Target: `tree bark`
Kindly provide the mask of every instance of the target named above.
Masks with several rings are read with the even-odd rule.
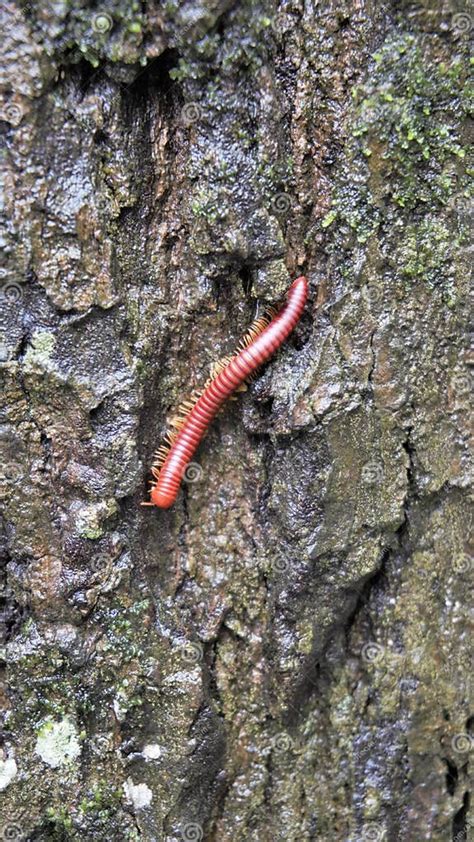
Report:
[[[7,666],[0,785],[2,838],[20,840],[201,840],[260,842],[388,840],[461,842],[469,837],[469,763],[474,745],[469,709],[468,593],[472,578],[468,408],[470,392],[468,322],[471,206],[467,181],[469,39],[473,14],[455,2],[285,2],[228,0],[27,4],[19,0],[5,4],[3,117],[6,134],[6,261],[2,276],[3,492],[4,499],[3,610]],[[293,277],[303,272],[310,280],[310,302],[293,336],[247,391],[223,410],[196,455],[198,481],[187,483],[170,511],[144,508],[150,465],[174,406],[205,382],[211,363],[232,351],[259,307],[281,300]]]

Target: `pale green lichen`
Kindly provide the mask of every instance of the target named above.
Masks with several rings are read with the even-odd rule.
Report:
[[[56,339],[54,335],[46,331],[36,331],[33,335],[29,346],[26,352],[24,360],[24,368],[26,372],[36,367],[46,368],[49,362],[56,343]]]
[[[351,131],[358,144],[353,146],[354,154],[374,156],[369,168],[375,173],[385,173],[390,189],[390,199],[402,207],[412,207],[420,202],[445,202],[454,189],[452,174],[456,172],[456,159],[464,159],[465,153],[461,137],[461,126],[469,107],[469,89],[467,81],[467,63],[459,56],[454,57],[451,65],[431,63],[414,35],[403,35],[397,38],[388,40],[374,57],[376,66],[368,81],[352,90],[357,112]]]
[[[62,720],[56,721],[51,718],[47,718],[38,730],[35,751],[48,766],[55,768],[73,763],[81,754],[80,736],[72,719],[65,716]]]
[[[405,281],[423,281],[431,286],[442,285],[444,301],[452,307],[457,295],[453,255],[466,241],[470,213],[462,212],[468,201],[468,175],[462,162],[465,156],[463,128],[467,113],[470,93],[467,62],[456,54],[450,64],[438,63],[430,56],[425,43],[414,35],[400,34],[389,39],[373,57],[375,65],[367,80],[353,90],[354,109],[349,128],[351,138],[347,146],[347,161],[355,176],[348,180],[344,174],[335,187],[332,206],[320,223],[322,228],[332,227],[328,250],[337,250],[343,241],[345,250],[351,240],[357,245],[394,236],[395,244],[387,252],[396,254],[394,265],[397,277]],[[440,214],[449,214],[453,205],[460,207],[458,232]],[[343,277],[351,278],[354,268],[340,261],[340,270]],[[419,207],[423,215],[421,221],[407,220],[406,216]]]
[[[113,497],[93,504],[85,505],[81,505],[75,514],[77,531],[80,536],[93,540],[99,539],[104,533],[104,522],[118,511],[117,502]]]

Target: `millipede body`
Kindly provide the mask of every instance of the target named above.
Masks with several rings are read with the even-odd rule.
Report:
[[[186,469],[207,429],[225,400],[235,391],[266,361],[270,358],[293,330],[302,315],[308,294],[308,281],[303,275],[294,281],[289,289],[286,302],[271,320],[264,318],[259,319],[251,329],[240,349],[234,355],[223,360],[209,379],[201,393],[183,405],[180,416],[174,421],[175,431],[168,433],[166,443],[158,450],[152,470],[155,481],[152,486],[149,505],[167,509],[174,503]]]

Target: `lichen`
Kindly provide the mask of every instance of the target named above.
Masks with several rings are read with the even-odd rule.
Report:
[[[34,333],[25,355],[24,364],[25,370],[32,370],[36,368],[46,368],[49,364],[56,342],[55,336],[50,332],[40,330]]]
[[[35,751],[40,756],[44,763],[53,768],[73,763],[81,754],[80,738],[75,724],[71,718],[65,716],[60,722],[48,717],[38,730]]]
[[[77,532],[81,536],[90,540],[98,540],[104,533],[104,522],[118,511],[117,501],[113,498],[85,505],[79,504],[73,508]]]
[[[466,151],[462,135],[462,127],[469,108],[468,64],[462,55],[454,55],[450,64],[438,63],[430,58],[422,43],[412,34],[404,34],[395,38],[391,37],[374,56],[374,68],[367,81],[353,89],[355,116],[351,126],[352,137],[358,141],[351,146],[353,156],[371,156],[367,164],[378,193],[382,190],[382,179],[387,179],[382,193],[387,200],[407,209],[423,203],[433,208],[433,203],[445,204],[457,186],[457,161],[465,157]]]
[[[12,782],[18,774],[18,768],[15,760],[12,756],[6,759],[0,758],[0,791],[6,789]]]
[[[135,809],[141,809],[145,807],[149,807],[152,802],[153,796],[152,790],[144,783],[135,784],[130,776],[124,784],[124,793],[127,800],[132,804]]]
[[[452,226],[438,217],[440,212],[451,213],[453,203],[468,202],[469,180],[464,161],[466,152],[463,128],[468,111],[470,95],[467,60],[462,50],[453,56],[450,64],[436,62],[424,41],[412,34],[390,36],[373,58],[373,71],[352,92],[354,109],[348,129],[349,139],[346,149],[346,164],[352,168],[353,178],[336,181],[331,208],[321,220],[321,228],[330,228],[329,251],[355,246],[363,246],[376,237],[394,241],[394,245],[386,249],[389,262],[393,254],[396,275],[406,281],[442,285],[445,302],[452,307],[457,295],[453,253],[467,243],[469,214],[459,214],[459,233],[453,236]],[[341,262],[339,271],[347,277],[352,275],[351,265]],[[408,214],[417,211],[422,215],[420,222],[408,220]]]

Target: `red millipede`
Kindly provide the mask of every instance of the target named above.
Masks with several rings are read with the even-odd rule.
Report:
[[[167,509],[175,502],[186,468],[211,422],[226,399],[244,383],[264,362],[270,358],[293,330],[302,315],[308,295],[308,282],[305,276],[300,276],[292,284],[288,291],[286,303],[272,319],[260,318],[251,329],[243,347],[231,357],[224,360],[217,373],[212,375],[201,393],[192,404],[188,402],[184,407],[184,413],[175,424],[179,432],[168,434],[166,445],[162,445],[157,453],[152,472],[156,482],[152,485],[150,502],[142,504]]]

